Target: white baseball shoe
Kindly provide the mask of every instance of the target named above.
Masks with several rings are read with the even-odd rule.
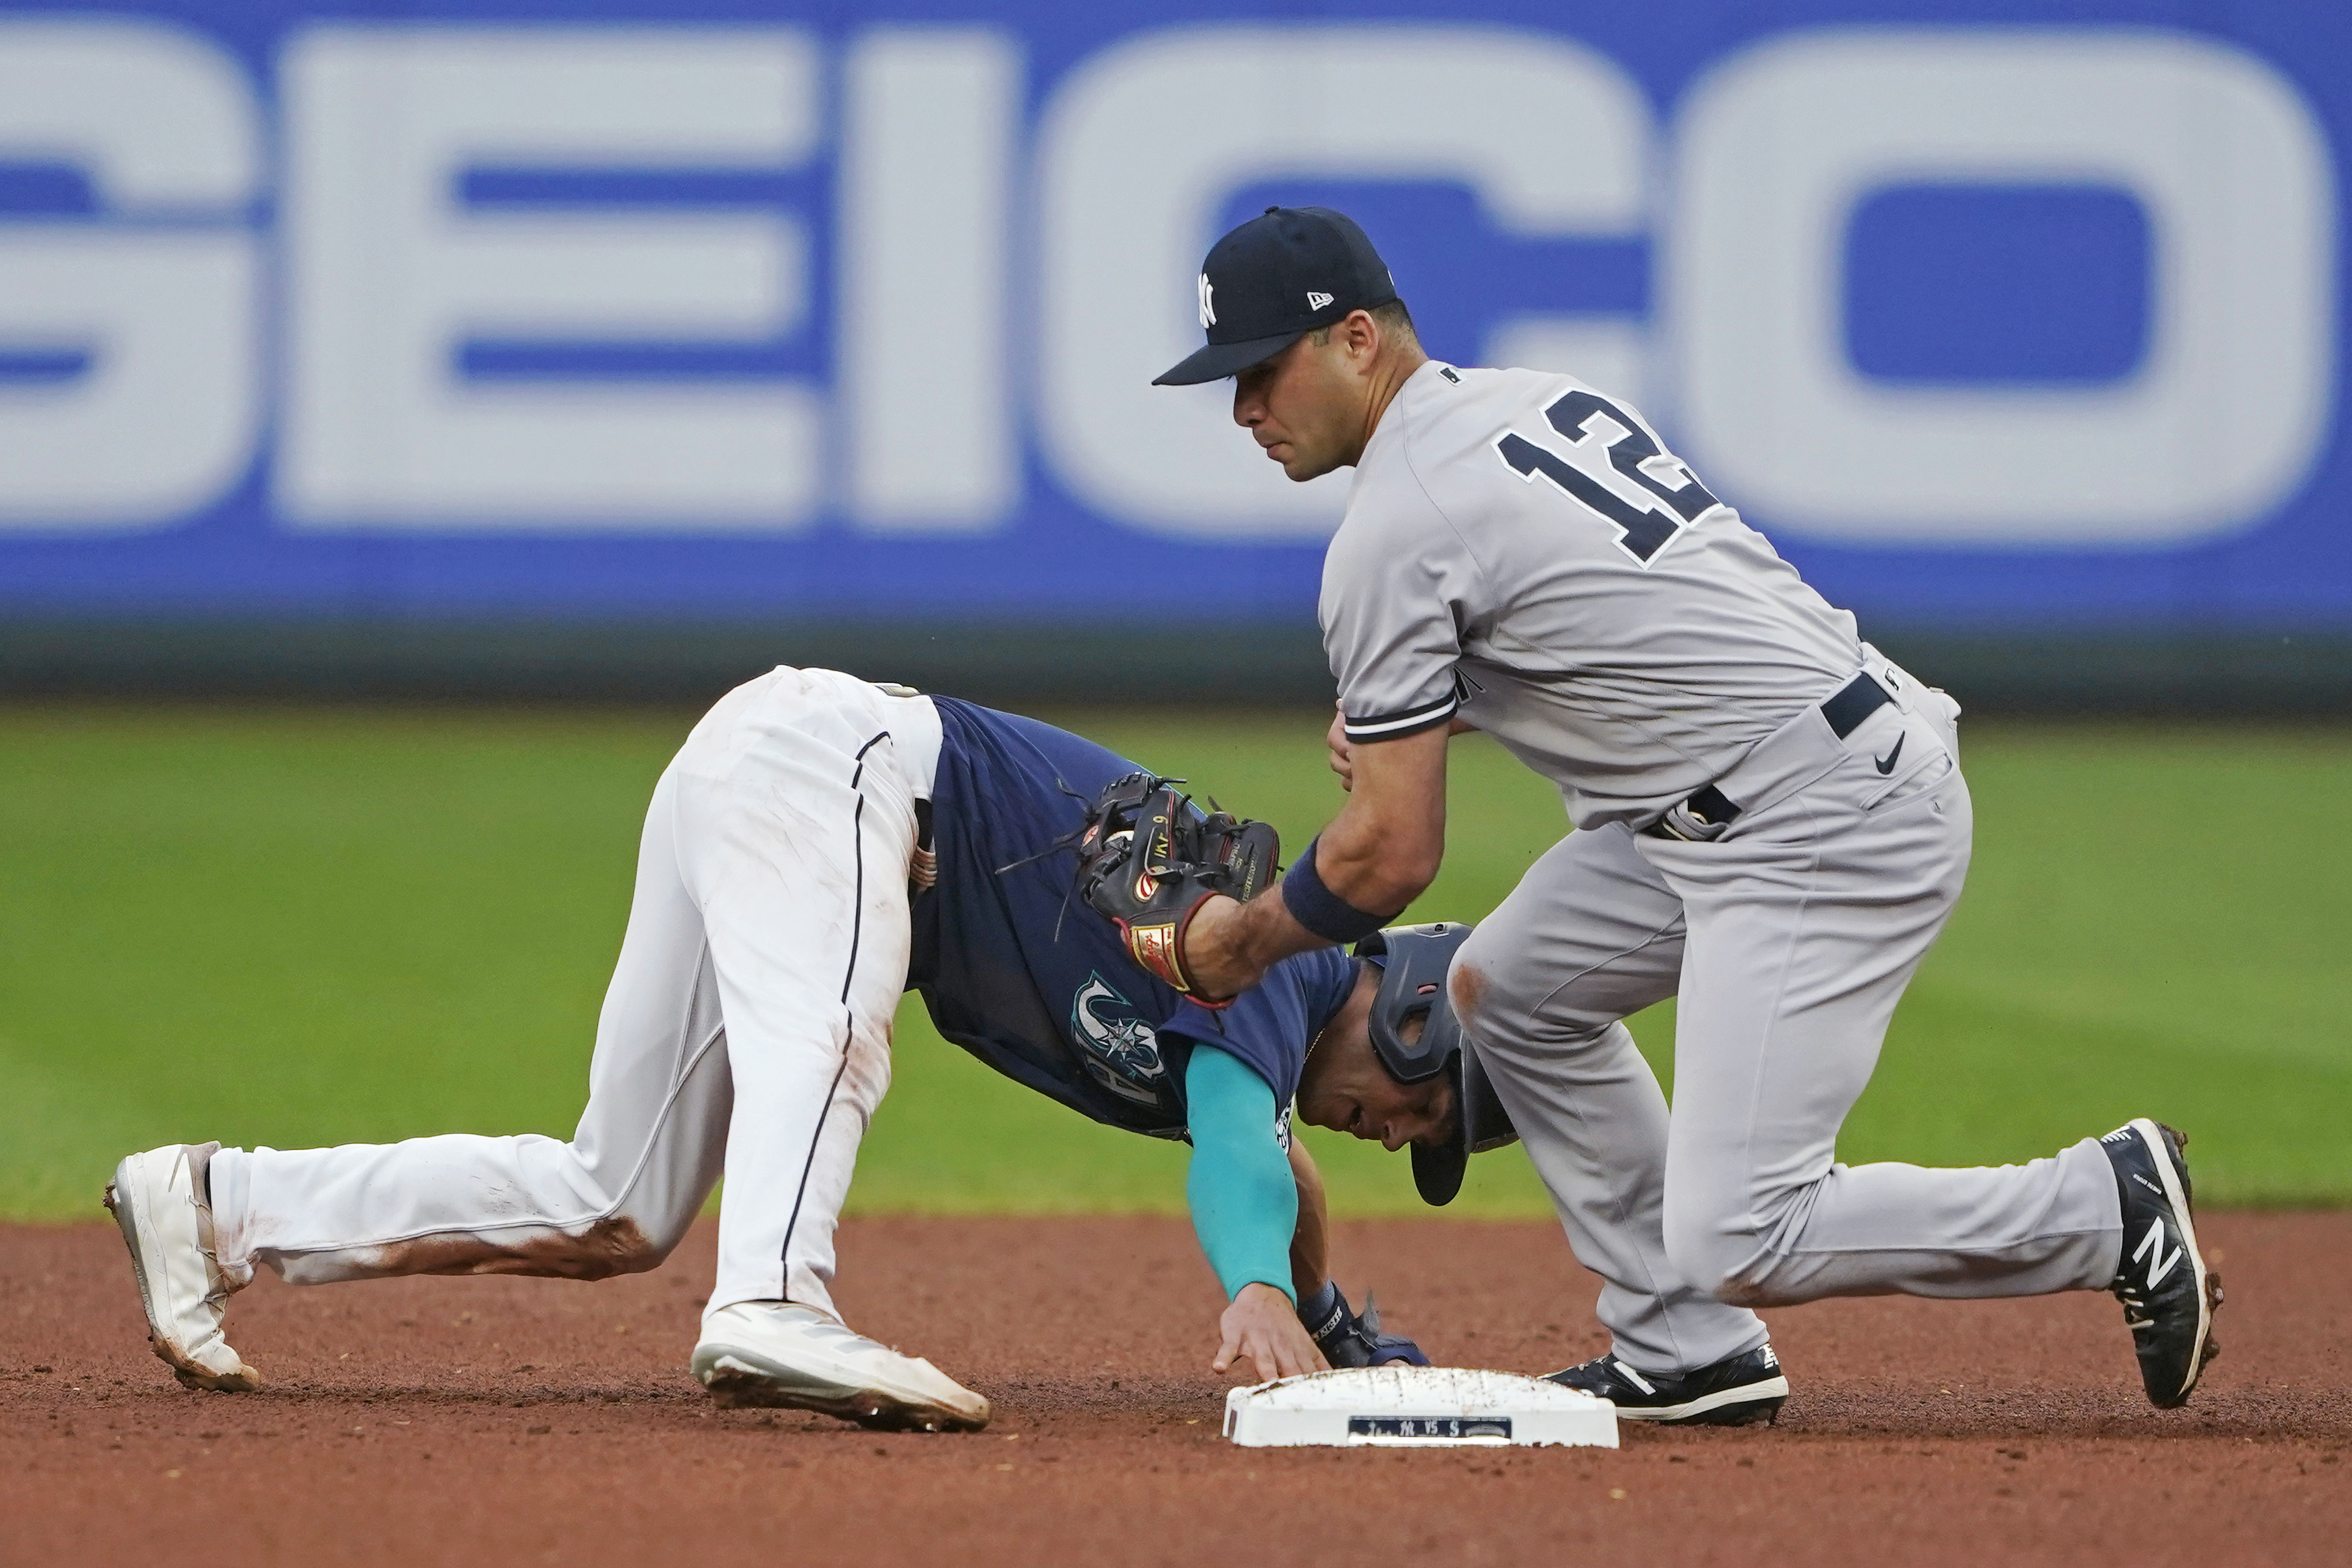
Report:
[[[128,1156],[119,1164],[103,1199],[125,1237],[149,1325],[151,1346],[187,1388],[245,1393],[261,1387],[262,1376],[245,1363],[222,1335],[225,1300],[242,1285],[225,1277],[217,1264],[205,1174],[206,1163],[220,1146],[216,1143],[167,1146]]]
[[[811,1307],[779,1301],[731,1303],[707,1320],[690,1363],[694,1374],[724,1406],[781,1406],[814,1410],[879,1430],[978,1431],[991,1419],[989,1401],[942,1374],[926,1360],[909,1357],[854,1332],[835,1319]]]

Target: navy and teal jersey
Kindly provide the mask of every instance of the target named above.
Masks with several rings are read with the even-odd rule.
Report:
[[[1109,781],[1139,770],[1133,762],[1053,726],[951,699],[935,698],[943,735],[933,788],[931,823],[939,880],[915,901],[909,987],[919,991],[940,1032],[997,1071],[1102,1122],[1158,1137],[1186,1136],[1185,1073],[1193,1043],[1205,1042],[1228,1052],[1264,1078],[1286,1116],[1310,1043],[1349,996],[1355,963],[1331,948],[1286,960],[1231,1006],[1213,1011],[1194,1005],[1132,963],[1117,931],[1073,896],[1074,853],[1051,847],[1080,826],[1085,805]]]

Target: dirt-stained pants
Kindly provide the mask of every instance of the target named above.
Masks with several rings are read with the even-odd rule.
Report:
[[[1705,844],[1638,836],[1622,825],[1573,833],[1539,859],[1456,956],[1451,994],[1557,1207],[1577,1258],[1605,1279],[1598,1311],[1625,1362],[1649,1372],[1688,1371],[1762,1344],[1766,1328],[1747,1308],[1839,1295],[2010,1296],[2106,1285],[2121,1247],[2119,1199],[2111,1166],[2093,1138],[2021,1167],[1934,1170],[1894,1163],[1849,1167],[1834,1161],[1836,1133],[1873,1072],[1894,1006],[1958,900],[1970,849],[1971,811],[1946,700],[1922,691],[1912,705],[1883,707],[1841,742],[1815,713],[1822,775],[1737,819],[1726,836]],[[1678,993],[1673,1110],[1620,1019]]]
[[[453,1135],[307,1151],[223,1150],[211,1163],[215,1222],[223,1268],[244,1278],[259,1263],[300,1284],[414,1273],[519,1273],[591,1278],[652,1268],[677,1243],[724,1169],[718,1276],[707,1312],[740,1300],[787,1299],[831,1310],[835,1228],[865,1129],[889,1082],[889,1032],[909,961],[908,880],[917,797],[929,795],[940,742],[939,719],[928,699],[897,697],[837,672],[779,668],[732,691],[699,721],[656,785],[646,822],[628,928],[601,1015],[586,1107],[574,1137]]]

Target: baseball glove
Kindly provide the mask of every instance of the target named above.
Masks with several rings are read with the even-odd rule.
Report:
[[[1231,1000],[1204,997],[1183,959],[1184,932],[1202,904],[1219,893],[1245,901],[1269,883],[1278,869],[1279,837],[1269,824],[1244,820],[1214,808],[1204,815],[1176,785],[1182,782],[1140,773],[1112,781],[1091,802],[1076,845],[1076,893],[1085,903],[1118,926],[1135,963],[1202,1006],[1222,1006]]]

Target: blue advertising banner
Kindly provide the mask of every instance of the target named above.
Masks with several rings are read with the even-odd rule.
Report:
[[[1212,4],[1129,9],[1044,0],[818,5],[554,0],[456,5],[194,1],[91,10],[0,8],[0,613],[19,616],[1005,618],[1098,609],[1107,584],[1163,584],[1169,614],[1305,619],[1346,475],[1292,487],[1230,423],[1226,390],[1148,384],[1199,340],[1197,264],[1218,232],[1272,202],[1334,204],[1360,218],[1439,357],[1567,369],[1644,407],[1707,481],[1866,622],[2055,628],[2352,628],[2340,171],[2352,150],[2352,10],[2280,0],[1663,0],[1639,6]]]

